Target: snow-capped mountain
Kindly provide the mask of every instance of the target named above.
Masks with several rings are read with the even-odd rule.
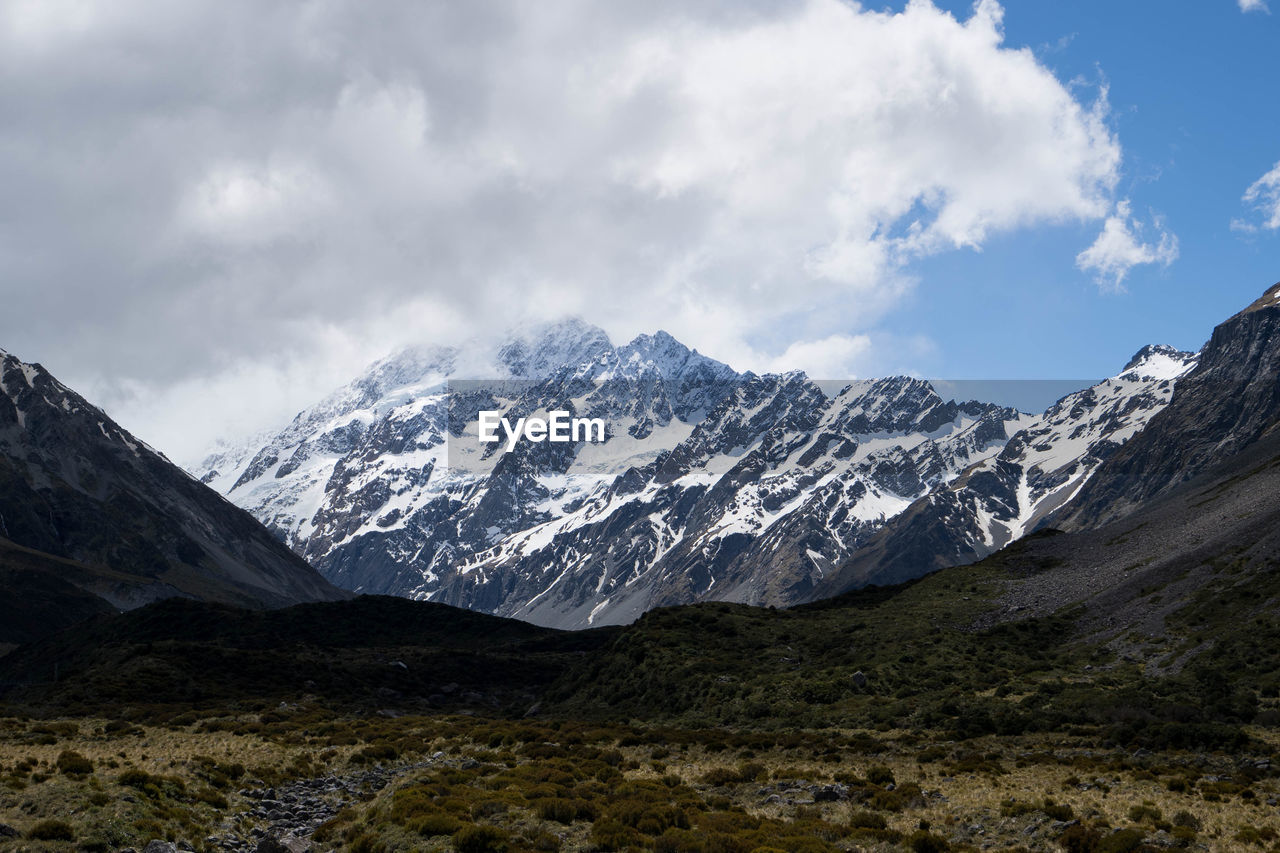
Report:
[[[447,603],[500,612],[537,622],[576,625],[629,620],[650,607],[708,598],[778,604],[806,600],[826,572],[917,497],[944,483],[982,457],[999,451],[1020,419],[1019,413],[993,405],[944,403],[924,381],[901,378],[855,383],[831,399],[801,373],[778,376],[747,376],[678,445],[643,468],[633,468],[565,514],[533,526],[471,556],[432,587],[422,585],[413,591]],[[780,558],[785,553],[798,559],[784,568]]]
[[[1025,532],[1072,495],[1101,459],[1145,424],[1194,357],[1164,348],[1147,348],[1117,377],[1065,398],[1041,416],[986,403],[944,401],[926,381],[901,377],[856,382],[830,396],[802,374],[745,375],[685,347],[663,331],[616,347],[601,330],[574,319],[536,329],[492,348],[410,349],[386,359],[255,448],[222,448],[199,468],[200,477],[259,518],[332,581],[351,590],[412,596],[568,628],[628,621],[650,607],[708,599],[784,605],[812,599],[851,575],[850,563],[934,500],[954,552],[989,551]],[[515,418],[561,409],[607,422],[607,440],[601,443],[518,443],[511,452],[480,443],[477,413],[483,408]]]
[[[602,331],[575,319],[543,326],[490,350],[461,352],[443,348],[406,350],[376,364],[363,375],[305,413],[257,450],[223,449],[200,465],[201,478],[259,517],[287,543],[342,585],[368,592],[405,593],[451,567],[458,556],[486,548],[501,538],[547,519],[611,482],[618,473],[647,463],[688,436],[692,428],[740,379],[729,367],[685,348],[665,333],[640,337],[626,346],[614,347]],[[608,421],[608,442],[581,446],[568,453],[551,444],[507,454],[478,442],[476,412],[487,407],[515,417],[561,406]],[[462,369],[493,378],[477,381],[456,378]]]
[[[829,594],[872,583],[885,584],[911,579],[933,569],[975,561],[1033,530],[1074,499],[1097,469],[1169,403],[1176,382],[1196,366],[1198,355],[1163,346],[1148,346],[1139,351],[1118,375],[1062,398],[1040,415],[1029,420],[999,452],[971,467],[950,483],[924,497],[894,519],[873,541],[852,556],[821,590]]]

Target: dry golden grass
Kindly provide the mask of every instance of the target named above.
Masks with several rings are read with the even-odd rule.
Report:
[[[366,802],[353,802],[327,843],[338,848],[354,839],[385,851],[454,849],[448,836],[425,837],[391,817],[396,792],[430,780],[431,767],[479,767],[459,791],[514,768],[571,766],[583,755],[599,766],[601,754],[616,771],[606,784],[581,780],[572,797],[598,796],[597,821],[610,809],[609,793],[628,781],[665,785],[698,803],[695,814],[747,814],[779,826],[831,826],[842,834],[825,842],[831,850],[903,850],[905,841],[923,829],[951,841],[953,849],[1058,850],[1065,820],[1078,821],[1104,832],[1137,826],[1147,837],[1208,851],[1271,850],[1280,838],[1276,779],[1266,770],[1244,774],[1236,757],[1179,753],[1131,755],[1064,738],[986,738],[962,742],[936,742],[908,732],[814,732],[784,745],[727,746],[716,732],[699,732],[682,745],[636,736],[637,731],[464,719],[330,720],[314,714],[262,729],[260,714],[221,720],[212,732],[202,720],[185,725],[123,724],[105,719],[39,720],[0,719],[0,821],[26,834],[42,821],[65,820],[77,841],[41,841],[44,850],[140,848],[152,836],[186,841],[202,851],[209,833],[246,835],[260,822],[246,814],[254,802],[237,791],[302,776],[353,774],[379,754],[388,765],[414,764],[441,750],[445,760],[406,773]],[[539,817],[535,790],[517,787],[468,795],[463,822],[497,826],[522,844],[552,840],[562,853],[597,848],[592,819],[558,822]],[[853,798],[813,803],[814,786],[845,784]],[[57,768],[68,750],[92,762],[92,773],[71,775]],[[243,765],[245,774],[220,788],[209,759],[219,765]],[[152,793],[120,781],[127,771],[141,771],[158,781]],[[884,820],[883,832],[850,831],[871,813]],[[506,797],[507,807],[489,815],[475,797]],[[26,838],[0,842],[0,852],[34,849]],[[854,743],[859,736],[874,749],[827,748],[827,743]],[[1260,729],[1250,734],[1274,747],[1274,734]],[[1199,828],[1176,830],[1174,818]]]

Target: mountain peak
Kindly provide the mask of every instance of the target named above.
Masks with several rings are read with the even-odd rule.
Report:
[[[647,364],[657,368],[666,378],[674,378],[695,369],[701,369],[722,379],[737,375],[729,366],[703,355],[688,347],[666,331],[660,330],[654,333],[637,335],[630,343],[618,348],[619,359],[625,364],[629,362]]]
[[[1121,372],[1122,374],[1135,371],[1141,376],[1157,378],[1176,378],[1186,372],[1196,362],[1197,353],[1181,351],[1172,346],[1164,344],[1156,344],[1143,346],[1129,361]]]
[[[1280,308],[1280,281],[1266,290],[1261,296],[1242,311],[1237,316],[1261,310],[1273,308]]]
[[[387,390],[421,380],[428,376],[444,376],[453,373],[458,352],[455,347],[432,345],[417,345],[404,348],[374,363],[360,379],[370,384],[371,389],[383,393]]]
[[[335,391],[315,406],[297,414],[290,429],[305,429],[309,424],[347,415],[354,411],[372,406],[395,390],[429,382],[441,382],[454,373],[458,350],[445,346],[420,345],[403,348],[375,362],[351,382]]]
[[[559,319],[535,323],[518,329],[508,335],[506,343],[515,343],[520,341],[533,342],[572,342],[609,340],[607,333],[601,328],[576,315],[570,315]]]
[[[683,349],[689,349],[669,333],[664,330],[658,330],[652,334],[642,333],[637,336],[626,346],[639,349],[644,348],[653,349],[660,348],[679,347]]]
[[[498,363],[517,378],[544,378],[565,365],[577,365],[591,362],[613,349],[610,339],[603,329],[586,322],[575,315],[558,320],[542,323],[512,334],[498,350]]]

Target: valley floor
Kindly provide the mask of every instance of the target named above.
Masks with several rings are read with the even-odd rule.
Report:
[[[258,709],[169,715],[134,708],[113,719],[0,719],[0,850],[157,850],[566,851],[656,850],[677,853],[1000,850],[1128,851],[1175,848],[1216,851],[1280,849],[1280,785],[1268,752],[1280,746],[1275,730],[1250,728],[1250,754],[1113,749],[1070,734],[990,736],[958,741],[907,731],[808,730],[775,732],[486,719],[468,716],[348,716],[316,706],[286,704]]]

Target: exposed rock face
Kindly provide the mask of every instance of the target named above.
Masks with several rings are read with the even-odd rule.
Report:
[[[1143,434],[1112,456],[1074,502],[1054,522],[1065,529],[1089,528],[1126,516],[1139,507],[1237,453],[1274,431],[1280,420],[1280,284],[1276,284],[1249,307],[1215,328],[1194,369],[1181,378],[1167,408],[1154,418]]]
[[[783,605],[819,598],[834,585],[912,576],[989,551],[1030,529],[1074,494],[1095,467],[1158,411],[1194,357],[1165,348],[1147,348],[1116,378],[1068,397],[1039,417],[986,403],[945,401],[928,382],[904,377],[859,381],[830,396],[801,373],[760,376],[736,373],[660,332],[615,348],[601,330],[575,320],[539,328],[489,352],[419,348],[389,357],[265,442],[218,452],[200,467],[201,478],[250,511],[336,583],[350,589],[423,598],[562,628],[628,621],[650,607],[707,599]],[[477,441],[476,411],[493,408],[514,419],[557,408],[608,422],[604,444],[519,444],[510,454]],[[898,529],[902,559],[849,569],[850,559],[892,535]]]
[[[516,534],[470,558],[434,592],[431,599],[483,609],[502,601],[505,614],[563,625],[629,620],[650,607],[711,598],[784,605],[809,599],[823,573],[917,497],[1002,446],[1021,416],[1011,410],[984,404],[959,404],[942,401],[925,381],[902,378],[856,383],[831,399],[800,373],[782,376],[746,377],[675,447],[646,466],[629,469],[564,514]]]
[[[32,594],[70,602],[68,583],[122,609],[161,598],[178,595],[256,607],[338,598],[342,595],[302,560],[279,543],[257,521],[145,445],[41,368],[0,351],[0,537],[13,543],[0,550],[0,576],[19,586],[5,594]]]
[[[1198,356],[1160,345],[1141,349],[1119,375],[1061,399],[1015,434],[1000,452],[980,462],[943,487],[932,491],[898,516],[830,578],[820,591],[829,595],[873,583],[897,583],[939,568],[975,561],[1036,529],[1051,515],[1071,502],[1098,469],[1168,405],[1176,383],[1194,367]]]

